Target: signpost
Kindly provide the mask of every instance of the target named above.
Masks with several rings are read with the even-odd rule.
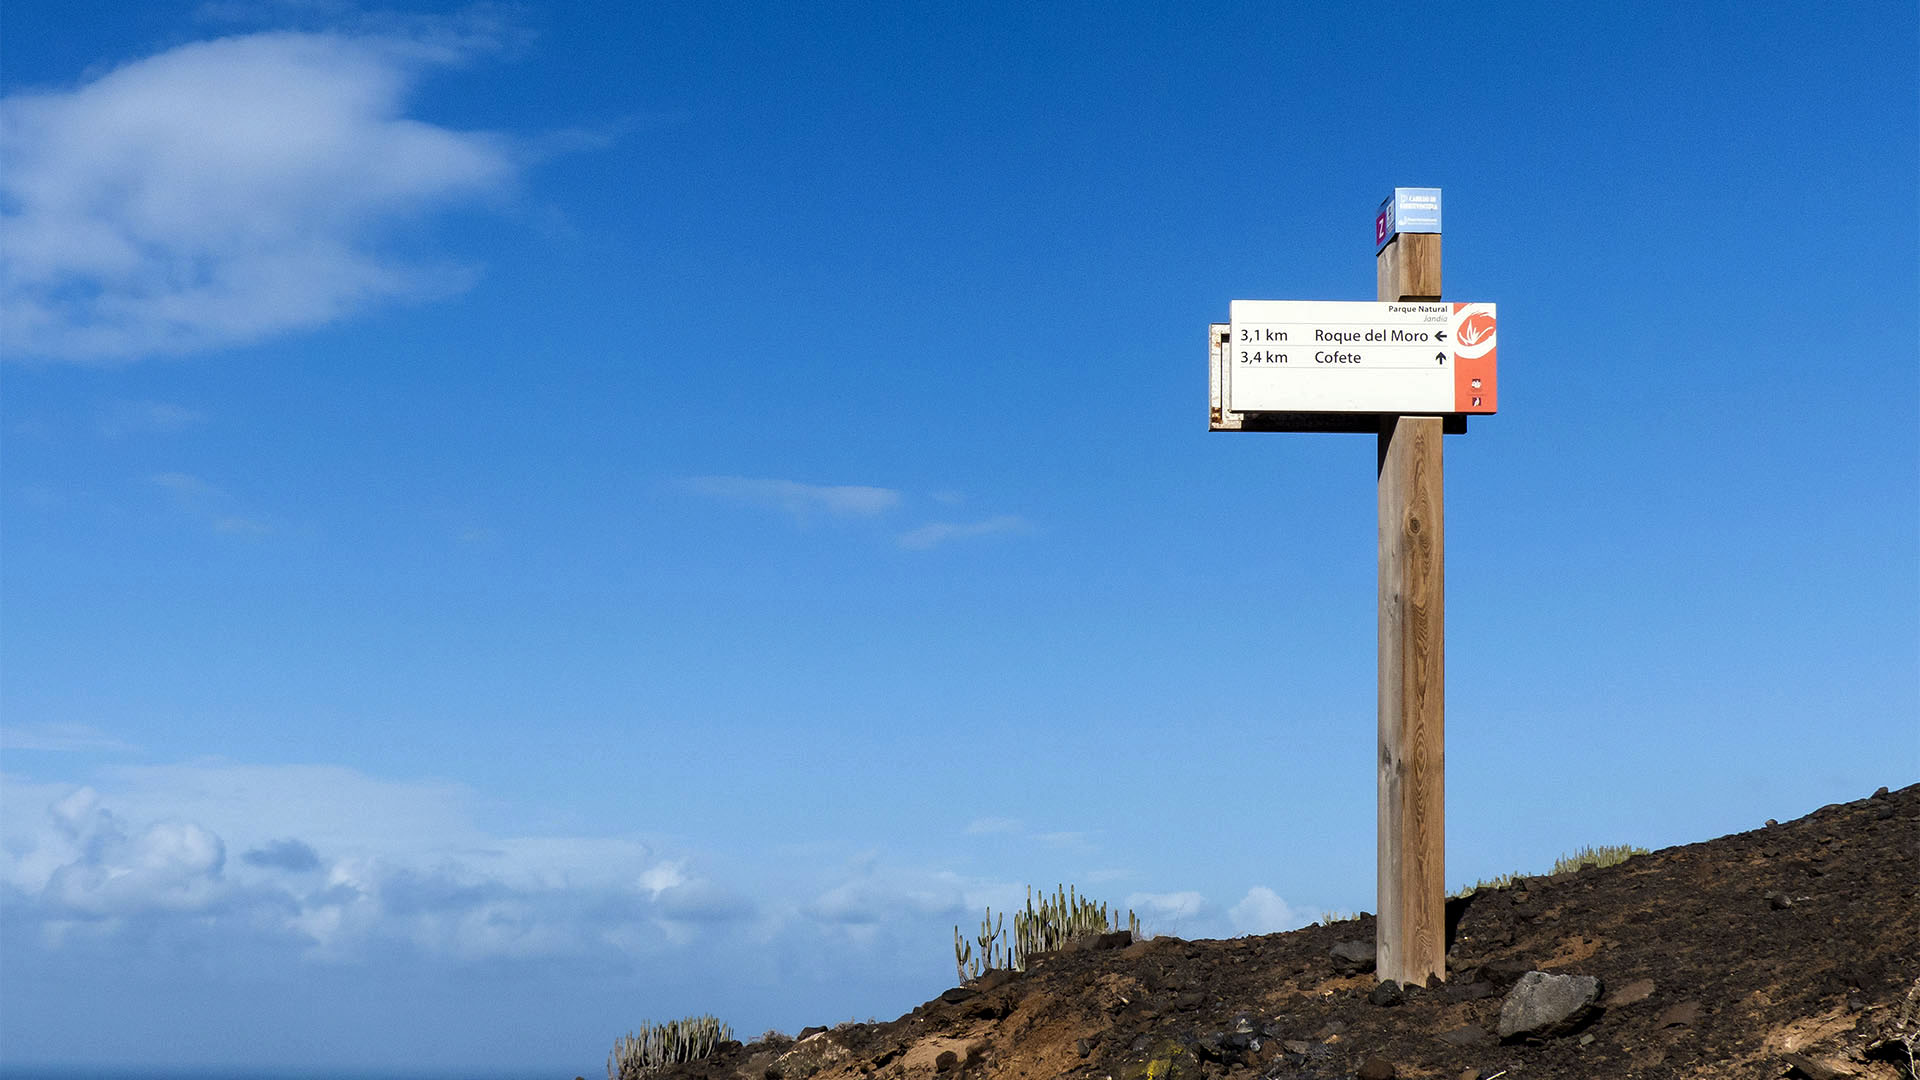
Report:
[[[1237,412],[1317,412],[1393,414],[1471,414],[1496,412],[1496,310],[1492,304],[1232,300],[1226,384],[1226,407]]]
[[[1420,984],[1445,975],[1444,784],[1444,588],[1443,433],[1465,433],[1467,416],[1497,411],[1497,317],[1494,305],[1441,302],[1439,188],[1396,188],[1375,218],[1377,302],[1235,300],[1228,323],[1210,327],[1210,428],[1215,430],[1368,432],[1377,437],[1378,555],[1378,831],[1376,960],[1379,979]]]

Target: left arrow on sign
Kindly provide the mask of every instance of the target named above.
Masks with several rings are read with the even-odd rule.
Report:
[[[1443,343],[1447,339],[1447,333],[1443,330],[1435,332],[1435,338]]]

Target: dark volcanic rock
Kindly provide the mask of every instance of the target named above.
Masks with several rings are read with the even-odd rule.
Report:
[[[1018,977],[1019,973],[1009,968],[1000,968],[989,971],[971,983],[972,988],[982,993],[986,993],[1011,983]]]
[[[1498,989],[1490,982],[1482,980],[1443,984],[1442,991],[1447,1000],[1457,1003],[1481,1000],[1498,994]]]
[[[1380,1057],[1369,1057],[1360,1067],[1356,1073],[1356,1080],[1396,1080],[1398,1073],[1396,1066],[1390,1062]]]
[[[1334,945],[1329,951],[1337,970],[1347,973],[1363,973],[1374,969],[1376,962],[1376,947],[1372,941],[1347,941]]]
[[[1450,1045],[1465,1048],[1490,1046],[1496,1041],[1494,1036],[1483,1028],[1470,1024],[1439,1035],[1439,1040]]]
[[[1827,1067],[1866,1080],[1904,1076],[1912,1021],[1897,1026],[1920,957],[1920,921],[1900,916],[1920,907],[1920,783],[1755,831],[1657,851],[1620,865],[1480,890],[1457,914],[1449,907],[1449,978],[1439,987],[1400,987],[1405,1001],[1391,1009],[1369,1004],[1375,921],[1371,915],[1287,933],[1220,941],[1144,940],[1122,948],[1057,954],[1022,974],[1000,973],[967,984],[977,994],[957,1003],[934,1000],[886,1024],[843,1024],[800,1043],[724,1044],[711,1058],[669,1067],[650,1080],[1203,1080],[1353,1080],[1372,1057],[1425,1080],[1595,1080],[1778,1080],[1783,1074],[1811,1078]],[[1597,978],[1611,991],[1548,1028],[1494,1043],[1508,991],[1534,970]],[[1792,907],[1770,911],[1767,890],[1790,895]],[[1775,1032],[1796,1032],[1791,1058]]]
[[[1509,987],[1533,968],[1530,962],[1522,958],[1515,957],[1496,960],[1482,966],[1481,974],[1490,981],[1497,985]]]

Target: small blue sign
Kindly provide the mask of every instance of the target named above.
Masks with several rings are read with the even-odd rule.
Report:
[[[1383,202],[1376,216],[1375,227],[1376,252],[1382,249],[1397,233],[1441,233],[1441,188],[1396,187],[1390,198]]]

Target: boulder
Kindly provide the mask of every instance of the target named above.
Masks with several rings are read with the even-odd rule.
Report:
[[[1337,970],[1343,973],[1363,973],[1374,969],[1376,962],[1376,949],[1374,943],[1369,941],[1350,941],[1337,944],[1329,950]]]
[[[1498,1024],[1498,1034],[1503,1040],[1552,1038],[1575,1031],[1593,1016],[1602,988],[1599,978],[1590,976],[1555,974],[1531,970],[1521,977],[1503,1001]]]

